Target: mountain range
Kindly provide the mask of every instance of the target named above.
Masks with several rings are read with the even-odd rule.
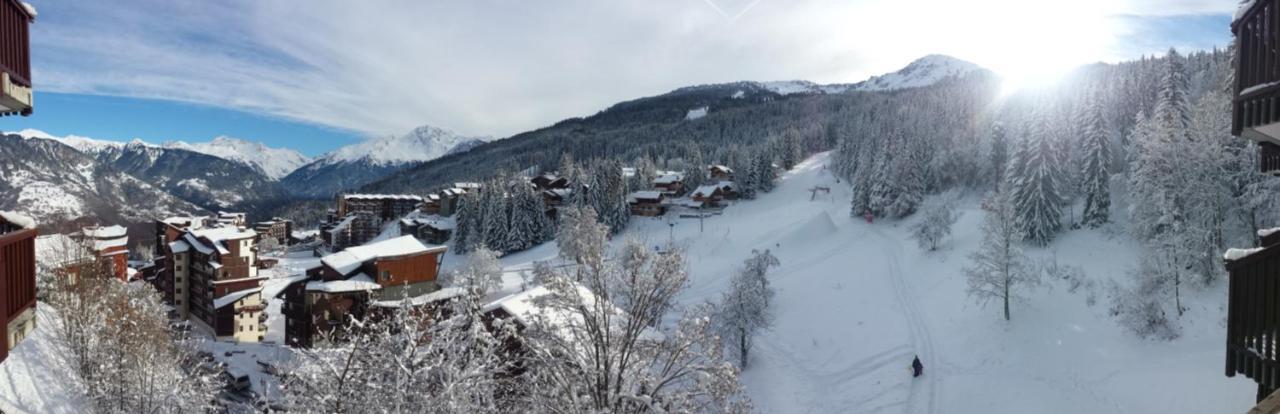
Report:
[[[974,64],[945,56],[933,55],[917,60],[901,70],[856,83],[822,85],[806,81],[744,82],[684,87],[665,94],[618,103],[591,117],[568,119],[547,127],[499,140],[465,136],[434,126],[421,126],[404,134],[376,137],[326,153],[312,159],[293,149],[269,147],[258,142],[223,136],[204,142],[169,141],[157,145],[139,140],[121,142],[71,135],[60,137],[29,129],[7,135],[0,143],[3,157],[0,208],[27,211],[43,222],[58,222],[85,216],[141,223],[159,215],[227,210],[249,211],[256,218],[283,211],[298,199],[324,199],[344,190],[425,192],[454,179],[472,179],[501,170],[511,172],[541,166],[564,152],[590,157],[630,154],[653,134],[663,133],[662,142],[704,145],[724,139],[727,130],[707,130],[726,116],[742,116],[750,122],[732,122],[737,141],[761,140],[775,119],[779,126],[812,116],[812,108],[793,111],[792,103],[828,105],[826,101],[804,101],[807,96],[845,96],[924,87],[987,72]],[[826,114],[835,107],[818,110]]]

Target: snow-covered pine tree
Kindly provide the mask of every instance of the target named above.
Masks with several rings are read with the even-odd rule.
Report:
[[[488,181],[485,185],[485,189],[482,193],[480,206],[482,211],[481,224],[483,239],[483,245],[494,251],[504,253],[505,243],[509,229],[509,199],[506,194],[505,184],[507,180],[500,178]]]
[[[1096,98],[1092,97],[1086,102],[1080,126],[1084,148],[1083,170],[1081,174],[1082,180],[1082,189],[1085,199],[1085,203],[1082,218],[1082,225],[1095,228],[1109,221],[1110,217],[1110,166],[1112,159],[1109,139],[1102,122],[1101,111]]]
[[[900,151],[894,156],[890,185],[891,191],[889,195],[892,201],[886,206],[885,215],[900,219],[915,213],[922,201],[926,190],[925,176],[927,166],[922,158],[923,151],[911,149],[913,142],[905,141],[894,147]]]
[[[474,249],[482,238],[480,230],[479,209],[479,195],[472,191],[461,196],[457,203],[457,210],[455,214],[455,229],[452,237],[454,241],[454,251],[464,254]]]
[[[504,246],[505,251],[512,252],[525,250],[539,242],[543,230],[538,218],[543,216],[539,202],[535,204],[530,201],[537,201],[531,186],[523,181],[512,182],[512,190],[509,198],[510,210],[508,229]]]
[[[804,154],[802,149],[800,131],[794,128],[790,128],[783,132],[781,151],[781,157],[782,167],[787,170],[790,170],[803,159]]]
[[[1006,165],[1009,159],[1008,138],[1003,123],[997,122],[992,125],[990,136],[990,143],[989,160],[991,168],[991,179],[994,187],[998,190],[1003,182],[1006,169]]]
[[[1062,201],[1057,180],[1061,176],[1057,171],[1056,159],[1043,116],[1034,116],[1030,130],[1029,145],[1023,168],[1024,174],[1013,187],[1015,204],[1019,216],[1018,224],[1025,233],[1025,239],[1043,247],[1050,243],[1061,227],[1061,209]]]
[[[754,173],[756,177],[758,191],[763,192],[771,192],[774,187],[774,175],[772,157],[770,152],[764,149],[760,149],[755,152],[754,163]]]

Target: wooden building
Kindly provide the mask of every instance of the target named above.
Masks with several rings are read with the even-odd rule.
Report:
[[[127,229],[121,226],[97,226],[83,228],[81,232],[82,241],[95,254],[99,261],[110,268],[112,273],[116,278],[126,282],[130,281],[128,262],[129,255]]]
[[[1240,12],[1230,28],[1235,36],[1236,58],[1233,110],[1233,134],[1255,141],[1259,144],[1261,170],[1267,173],[1280,174],[1280,0],[1258,0],[1242,5],[1245,9]]]
[[[282,292],[285,304],[283,310],[286,320],[286,343],[292,346],[309,347],[323,335],[331,335],[340,339],[350,317],[363,318],[371,301],[421,296],[439,290],[437,280],[445,246],[426,246],[410,235],[351,248],[323,257],[320,265],[307,271],[305,276],[292,281]]]
[[[33,221],[17,214],[0,211],[0,316],[5,325],[5,335],[0,341],[0,362],[4,361],[10,352],[36,328],[36,273],[35,240],[37,232]]]
[[[685,193],[684,182],[684,174],[677,172],[662,172],[653,181],[654,187],[668,197],[676,197],[681,196]]]
[[[444,244],[450,239],[455,228],[455,222],[452,218],[448,218],[436,216],[406,218],[401,220],[400,228],[402,235],[411,235],[428,243],[435,244]]]
[[[638,216],[654,217],[663,215],[666,211],[665,198],[664,193],[657,191],[640,191],[632,193],[628,196],[628,202],[631,214]]]
[[[720,165],[713,165],[709,167],[709,176],[712,181],[733,181],[734,177],[734,170],[726,166]]]
[[[697,187],[690,195],[690,199],[705,206],[712,207],[719,206],[725,198],[725,195],[720,185],[716,184],[710,184]]]
[[[31,65],[29,25],[35,20],[36,13],[33,7],[19,0],[0,0],[0,38],[0,116],[15,115],[29,116],[33,110],[33,87],[31,79]]]
[[[1261,406],[1254,408],[1274,412],[1280,411],[1280,397],[1272,396],[1280,386],[1280,289],[1280,229],[1258,231],[1260,246],[1250,249],[1230,249],[1224,258],[1229,275],[1225,370],[1227,377],[1242,374],[1258,383],[1257,402],[1267,399],[1270,408]],[[1243,1],[1230,28],[1235,36],[1236,56],[1232,133],[1259,143],[1261,172],[1274,174],[1280,171],[1280,54],[1280,0]]]

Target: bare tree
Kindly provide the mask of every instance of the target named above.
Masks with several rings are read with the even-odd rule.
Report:
[[[558,412],[741,412],[750,409],[746,397],[741,394],[735,366],[723,360],[721,344],[710,323],[710,308],[700,307],[686,310],[674,328],[662,329],[660,324],[676,295],[688,285],[683,254],[675,249],[663,254],[648,253],[638,242],[628,241],[627,257],[607,264],[600,256],[585,255],[590,260],[574,270],[547,277],[545,287],[552,292],[543,299],[549,311],[538,313],[525,333],[529,349],[527,393],[533,411]],[[584,247],[583,251],[602,251],[603,237],[586,240],[566,240]]]
[[[1010,301],[1016,298],[1019,289],[1033,286],[1039,283],[1039,273],[1031,270],[1019,246],[1022,236],[1021,228],[1017,225],[1015,208],[1005,192],[1001,190],[983,202],[987,213],[982,226],[983,240],[979,249],[970,255],[971,265],[965,269],[968,280],[968,293],[983,303],[994,299],[1002,301],[1004,318],[1010,321]]]

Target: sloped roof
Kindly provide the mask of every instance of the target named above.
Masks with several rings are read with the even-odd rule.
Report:
[[[329,293],[335,293],[380,290],[382,287],[375,282],[366,274],[361,273],[345,280],[321,281],[311,281],[306,284],[306,291],[317,291]]]
[[[346,275],[357,269],[365,262],[373,259],[431,252],[442,252],[446,250],[446,246],[426,246],[412,236],[402,236],[360,246],[350,247],[340,252],[328,255],[322,258],[321,262],[341,274]]]

